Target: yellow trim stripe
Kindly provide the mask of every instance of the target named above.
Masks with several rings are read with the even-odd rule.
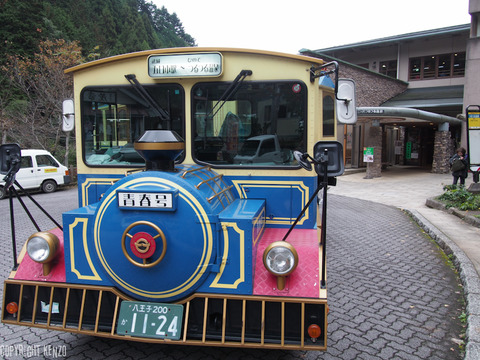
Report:
[[[305,185],[303,181],[292,181],[270,180],[231,180],[234,186],[241,198],[248,199],[247,193],[245,190],[246,187],[263,188],[285,188],[290,187],[293,189],[298,189],[301,194],[301,200],[302,208],[306,205],[309,199],[309,188]],[[291,225],[296,219],[296,218],[273,217],[272,219],[266,219],[266,224],[270,225],[275,224]],[[299,221],[297,225],[301,225],[310,218],[310,212],[308,207],[303,216]]]
[[[82,196],[81,201],[82,206],[87,206],[85,205],[89,204],[88,197],[88,189],[90,186],[103,184],[108,185],[112,185],[120,179],[116,178],[88,178],[82,183],[81,188],[81,192]],[[97,199],[93,202],[96,202],[100,199]]]
[[[222,263],[220,269],[220,271],[215,278],[210,286],[214,288],[219,288],[236,289],[240,283],[245,282],[245,238],[244,231],[239,228],[237,223],[233,222],[222,222],[221,224],[224,236],[224,252],[222,258]],[[229,242],[228,227],[232,228],[235,232],[239,234],[239,244],[240,250],[239,259],[240,263],[239,274],[240,277],[232,284],[219,283],[219,281],[224,272],[228,257],[229,246]]]
[[[96,280],[100,281],[102,280],[96,271],[91,259],[88,248],[87,239],[87,228],[88,218],[76,218],[73,224],[69,224],[69,239],[70,251],[71,271],[77,275],[78,279],[85,280]],[[75,269],[75,253],[74,246],[75,242],[73,230],[78,224],[83,223],[82,238],[83,245],[86,258],[91,271],[95,275],[82,275],[79,270]]]
[[[137,150],[184,150],[186,145],[182,142],[172,142],[152,143],[148,143],[136,142],[134,145],[134,149]]]

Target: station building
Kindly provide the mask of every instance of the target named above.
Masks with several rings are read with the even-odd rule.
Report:
[[[470,33],[476,18],[472,13],[472,24],[461,25],[382,38],[356,43],[315,50],[301,49],[302,54],[340,63],[340,77],[353,78],[356,83],[358,122],[354,125],[340,125],[338,140],[344,143],[346,168],[367,167],[367,177],[380,177],[382,169],[390,165],[408,165],[430,168],[436,173],[445,173],[449,171],[448,160],[458,146],[465,145],[462,135],[465,131],[465,115],[464,92],[466,84],[467,48],[470,39],[478,37],[476,33]],[[373,151],[373,162],[364,162],[364,153]]]

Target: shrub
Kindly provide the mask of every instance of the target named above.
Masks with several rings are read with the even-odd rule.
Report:
[[[472,210],[476,211],[480,210],[480,194],[475,195],[466,190],[463,186],[458,187],[454,185],[449,185],[444,187],[445,193],[439,196],[438,199],[444,203],[447,208],[454,207],[459,209],[463,211]]]

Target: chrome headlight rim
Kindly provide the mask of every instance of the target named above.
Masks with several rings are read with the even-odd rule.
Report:
[[[51,262],[55,257],[59,248],[59,240],[57,236],[49,232],[38,232],[31,235],[27,241],[26,246],[27,253],[32,260],[38,263],[43,263],[43,264]]]
[[[276,276],[280,276],[282,277],[290,275],[294,271],[298,264],[298,255],[293,245],[287,242],[283,241],[277,241],[270,244],[265,250],[263,256],[263,262],[266,269],[271,273]],[[276,271],[271,265],[272,257],[275,257],[275,254],[279,255],[280,253],[286,254],[291,262],[287,269],[283,271]]]

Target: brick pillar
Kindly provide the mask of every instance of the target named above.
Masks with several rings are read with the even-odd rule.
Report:
[[[371,126],[369,132],[368,142],[367,147],[374,147],[374,161],[367,163],[367,169],[365,179],[371,179],[377,177],[381,177],[382,157],[382,127],[378,126]]]
[[[451,139],[451,135],[450,131],[438,131],[435,133],[434,146],[434,150],[432,168],[432,173],[444,174],[450,172],[450,168],[448,160],[454,152],[453,143]]]

